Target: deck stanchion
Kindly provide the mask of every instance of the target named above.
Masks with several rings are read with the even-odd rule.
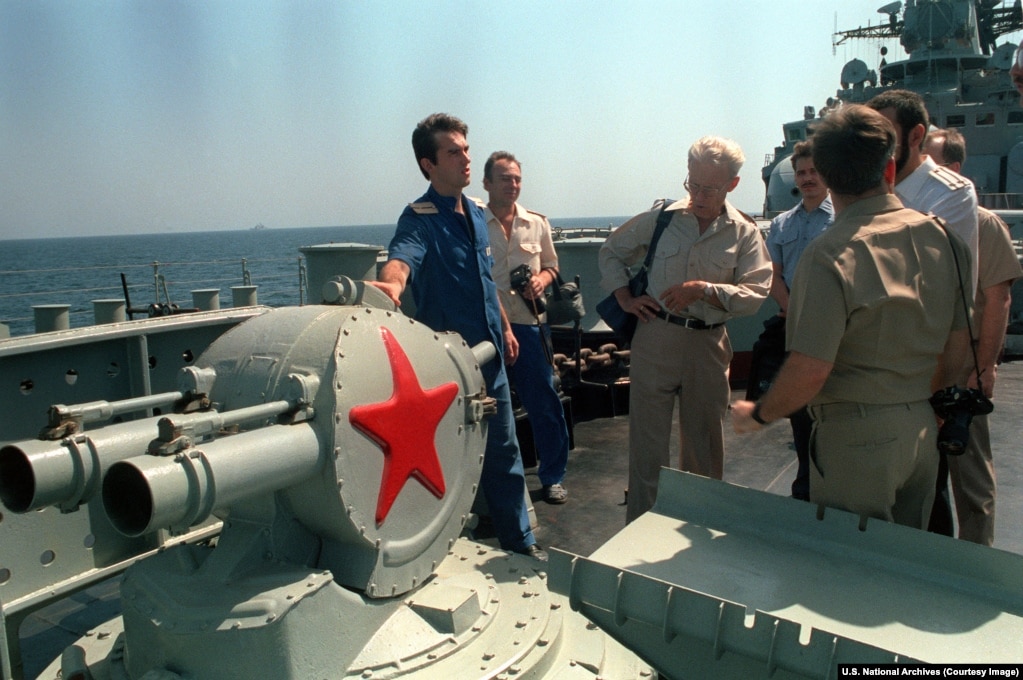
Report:
[[[126,321],[126,313],[127,305],[125,300],[113,298],[115,299],[97,299],[92,301],[94,308],[94,319],[96,325],[115,323]]]
[[[35,322],[36,332],[40,333],[53,331],[66,330],[70,328],[69,317],[70,304],[47,304],[45,305],[34,305]]]

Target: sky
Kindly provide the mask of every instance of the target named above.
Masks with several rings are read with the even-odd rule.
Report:
[[[713,0],[705,2],[638,0],[295,0],[0,0],[0,239],[246,229],[258,224],[274,228],[393,223],[405,205],[427,189],[410,147],[415,123],[434,111],[451,113],[467,122],[474,180],[465,193],[485,198],[481,170],[491,151],[509,150],[521,160],[524,183],[519,203],[555,218],[631,215],[649,208],[657,197],[682,197],[687,147],[710,133],[736,139],[748,157],[731,202],[750,213],[762,210],[764,189],[759,170],[782,139],[781,125],[836,94],[842,65],[856,57],[876,69],[880,44],[854,40],[833,49],[832,32],[886,20],[876,10],[884,0]],[[903,55],[897,43],[888,43],[890,61]]]

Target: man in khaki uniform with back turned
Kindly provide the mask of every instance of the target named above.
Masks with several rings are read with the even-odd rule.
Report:
[[[811,444],[811,502],[918,528],[926,528],[934,496],[938,461],[936,420],[928,399],[934,391],[954,384],[970,343],[966,326],[969,302],[962,293],[971,286],[970,253],[964,242],[933,219],[905,208],[894,194],[896,133],[891,123],[873,109],[852,104],[826,117],[813,135],[813,163],[830,188],[836,213],[835,223],[806,248],[797,267],[790,298],[787,328],[788,358],[768,392],[756,404],[743,400],[733,405],[733,422],[737,432],[752,432],[808,403],[815,424]]]

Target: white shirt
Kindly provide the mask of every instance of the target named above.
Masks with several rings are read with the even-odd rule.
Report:
[[[510,236],[506,236],[502,225],[489,208],[485,208],[485,213],[494,263],[492,273],[502,303],[510,323],[530,325],[536,324],[537,320],[527,303],[518,293],[511,290],[509,271],[522,264],[528,265],[535,276],[544,268],[558,268],[558,259],[553,244],[550,224],[544,215],[525,209],[517,203]]]
[[[916,170],[896,185],[895,193],[906,207],[938,216],[967,243],[972,257],[972,282],[974,291],[977,285],[979,243],[977,213],[978,201],[973,183],[951,170],[937,165],[931,157],[924,155],[924,161]]]

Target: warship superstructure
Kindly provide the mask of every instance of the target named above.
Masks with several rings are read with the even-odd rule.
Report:
[[[854,39],[877,41],[898,39],[907,56],[903,59],[893,59],[885,46],[880,47],[872,64],[855,57],[842,66],[839,89],[819,110],[805,105],[803,118],[783,124],[784,141],[771,154],[761,172],[766,188],[764,216],[770,218],[793,207],[799,201],[791,166],[787,161],[795,144],[812,136],[813,121],[846,104],[863,103],[884,90],[899,88],[917,92],[924,98],[934,126],[957,128],[967,141],[967,159],[961,171],[975,183],[982,206],[1004,212],[1023,209],[1023,109],[1009,76],[1017,43],[998,40],[1023,28],[1023,11],[1018,0],[1008,4],[997,0],[908,0],[889,3],[877,10],[884,18],[879,23],[835,33],[835,46]]]

